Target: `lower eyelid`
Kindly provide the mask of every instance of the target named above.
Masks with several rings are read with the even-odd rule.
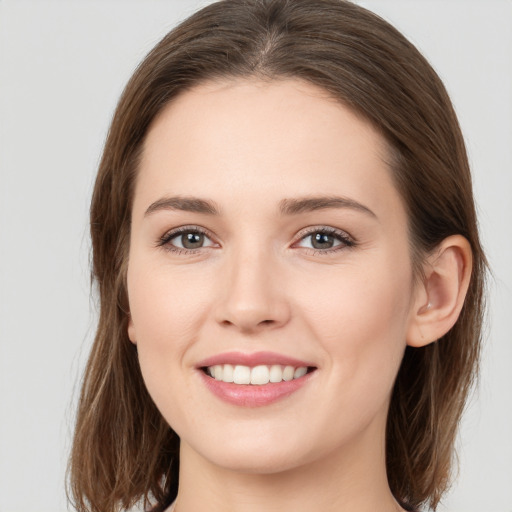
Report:
[[[212,247],[219,246],[211,235],[207,231],[196,226],[183,226],[183,227],[170,230],[160,237],[156,242],[156,246],[161,247],[169,251],[179,253],[192,253],[200,251],[202,249],[207,249]],[[352,237],[345,232],[331,228],[317,228],[301,235],[297,242],[292,245],[296,245],[317,233],[325,234],[334,237],[339,243],[330,248],[320,249],[313,247],[299,247],[310,251],[314,251],[315,254],[326,254],[335,252],[344,249],[352,247],[357,244]],[[200,247],[191,249],[174,245],[169,242],[174,239],[186,233],[197,233],[203,235],[208,241],[208,245],[204,245]]]

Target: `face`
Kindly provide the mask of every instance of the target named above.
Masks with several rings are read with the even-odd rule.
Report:
[[[302,465],[383,439],[389,397],[404,351],[414,298],[414,290],[405,210],[384,160],[386,155],[385,141],[369,124],[313,86],[292,80],[267,83],[240,80],[204,84],[179,96],[157,118],[148,133],[135,190],[127,280],[130,309],[129,337],[137,346],[144,381],[156,405],[189,450],[218,466],[251,472],[274,472]]]

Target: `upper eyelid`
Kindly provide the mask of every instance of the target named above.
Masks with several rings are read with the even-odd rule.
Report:
[[[325,225],[323,226],[312,226],[307,228],[303,228],[297,235],[297,240],[301,240],[306,237],[314,233],[321,232],[325,232],[331,235],[338,235],[342,238],[348,239],[355,243],[354,237],[345,230],[344,230],[330,226]]]
[[[320,232],[325,232],[331,235],[338,235],[338,237],[354,244],[356,243],[355,239],[347,231],[327,225],[314,225],[303,228],[294,236],[294,240],[291,247],[312,234]],[[183,233],[190,232],[198,232],[205,235],[207,237],[213,242],[218,244],[214,235],[207,229],[198,225],[184,225],[166,231],[159,239],[157,245],[162,246],[167,244],[174,238]],[[198,250],[202,248],[196,249],[184,249],[187,250]],[[328,252],[328,248],[327,250],[321,252]]]
[[[206,235],[211,238],[215,238],[214,237],[211,232],[207,229],[197,225],[185,225],[174,228],[172,228],[164,232],[161,238],[171,238],[180,234],[188,232],[198,232],[202,234]]]
[[[205,228],[195,225],[185,225],[181,226],[167,230],[162,236],[157,239],[156,246],[159,247],[163,247],[166,245],[170,244],[170,241],[175,238],[184,233],[191,232],[197,232],[204,235],[212,241],[212,242],[217,243],[214,236],[212,236],[211,232]],[[193,251],[199,249],[181,249],[187,251]]]

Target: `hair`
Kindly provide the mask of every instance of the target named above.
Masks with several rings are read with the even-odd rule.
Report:
[[[77,511],[108,512],[127,509],[140,501],[160,512],[175,499],[178,487],[179,439],[158,411],[144,386],[135,346],[129,341],[127,331],[129,306],[125,284],[132,204],[139,162],[145,138],[153,120],[174,97],[205,81],[235,78],[266,80],[297,79],[316,85],[371,123],[387,141],[392,176],[408,213],[412,260],[417,276],[422,261],[446,237],[460,233],[470,242],[474,266],[463,309],[454,327],[441,339],[422,348],[407,347],[392,393],[386,432],[386,458],[388,482],[396,499],[406,507],[430,506],[434,510],[450,483],[457,426],[477,374],[483,317],[486,262],[479,240],[469,165],[462,135],[453,107],[443,84],[428,62],[405,37],[380,17],[346,0],[222,0],[199,10],[164,37],[137,68],[120,98],[107,138],[92,197],[90,220],[93,255],[92,277],[99,293],[100,315],[96,335],[84,375],[69,466],[69,495]]]

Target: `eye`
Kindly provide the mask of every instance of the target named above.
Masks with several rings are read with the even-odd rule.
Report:
[[[170,231],[163,235],[159,240],[157,245],[170,251],[179,253],[186,252],[193,252],[203,248],[219,246],[210,237],[204,229],[196,226],[193,227],[185,226]],[[330,253],[347,247],[351,247],[356,244],[347,233],[337,229],[329,227],[322,227],[320,228],[312,228],[309,232],[303,233],[299,241],[295,246],[313,250],[318,253]]]
[[[204,230],[198,227],[189,227],[185,226],[166,233],[159,241],[157,245],[173,252],[183,252],[192,251],[203,248],[217,245],[212,241]]]
[[[355,243],[348,234],[338,229],[327,227],[323,227],[321,228],[314,228],[305,234],[304,233],[296,246],[311,249],[320,252],[331,252],[356,245]]]

